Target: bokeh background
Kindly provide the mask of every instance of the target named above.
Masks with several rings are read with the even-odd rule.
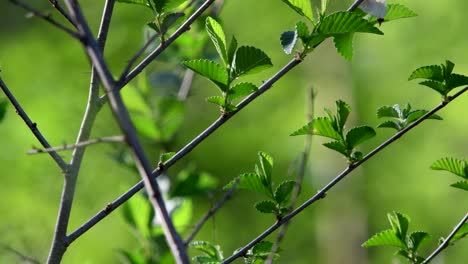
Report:
[[[324,43],[299,66],[205,141],[169,172],[174,173],[191,163],[213,175],[222,185],[242,172],[252,171],[259,150],[269,152],[275,159],[274,177],[279,181],[287,176],[288,167],[298,156],[304,146],[304,137],[288,137],[290,133],[304,124],[306,119],[307,89],[314,87],[317,93],[316,115],[324,115],[323,107],[334,108],[334,100],[346,100],[353,108],[350,124],[377,125],[376,110],[379,106],[410,103],[416,108],[429,109],[440,102],[440,97],[434,92],[407,80],[412,70],[423,65],[443,63],[447,58],[456,63],[455,72],[468,74],[468,37],[464,10],[468,10],[468,3],[462,0],[446,1],[401,1],[420,16],[382,25],[385,36],[358,35],[355,41],[355,56],[351,63],[337,54],[331,42]],[[463,96],[439,113],[446,120],[426,122],[373,158],[330,192],[327,197],[305,211],[294,220],[285,239],[280,263],[397,263],[390,248],[365,249],[359,246],[373,233],[388,228],[386,213],[396,210],[411,216],[411,229],[428,231],[433,237],[423,252],[434,249],[440,236],[446,235],[468,209],[467,194],[448,186],[456,180],[454,176],[429,170],[431,163],[445,156],[466,157],[468,152],[468,96]],[[87,100],[89,65],[79,44],[40,19],[24,19],[25,12],[7,1],[0,1],[0,58],[1,76],[52,145],[74,142]],[[41,261],[45,260],[51,242],[62,184],[62,177],[56,165],[45,155],[30,156],[25,153],[38,143],[10,106],[0,127],[0,243],[14,248]],[[240,43],[257,46],[267,52],[273,60],[274,67],[249,79],[257,83],[268,78],[291,59],[282,52],[279,42],[280,32],[291,29],[300,18],[279,0],[235,1],[227,0],[221,14],[227,36],[235,34]],[[74,229],[136,182],[136,176],[110,158],[113,148],[109,145],[89,146],[80,175],[70,228]],[[219,212],[214,221],[207,224],[198,238],[220,243],[227,255],[253,238],[272,223],[271,216],[258,214],[251,204],[261,199],[254,194],[242,191]],[[117,249],[135,247],[136,239],[123,220],[119,209],[68,248],[63,263],[117,263]],[[143,42],[143,27],[152,14],[142,7],[117,4],[105,56],[116,75]],[[204,97],[217,93],[210,83],[197,77],[188,100],[184,125],[175,142],[175,147],[180,148],[210,124],[218,115],[217,108],[204,102]],[[338,154],[320,145],[325,141],[314,139],[310,161],[300,201],[304,201],[347,166]],[[468,241],[463,241],[436,259],[433,263],[465,263],[468,258]],[[119,134],[107,106],[99,116],[93,131],[95,137]],[[80,1],[93,29],[97,30],[103,1]],[[367,152],[393,134],[392,130],[378,130],[377,137],[363,146],[363,151]],[[208,199],[197,199],[193,220],[198,219],[210,206]],[[8,251],[0,250],[0,263],[14,263],[19,260]],[[331,1],[331,10],[344,10],[352,1]],[[40,9],[53,11],[46,1],[28,1]],[[69,159],[69,153],[63,152],[64,158]]]

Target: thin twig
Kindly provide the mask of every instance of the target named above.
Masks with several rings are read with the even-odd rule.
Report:
[[[31,120],[19,103],[10,91],[0,76],[0,86],[2,90],[9,100],[13,105],[17,113],[23,120],[44,148],[50,148],[51,146],[42,134],[38,128],[37,123],[31,121]],[[53,152],[49,152],[49,154],[54,160],[63,172],[64,173],[68,170],[68,165],[54,150]]]
[[[195,77],[195,72],[190,69],[186,69],[185,72],[182,82],[180,86],[179,91],[177,96],[180,101],[185,101],[187,98],[190,90],[192,86],[194,75]]]
[[[71,159],[69,172],[65,176],[65,180],[62,189],[62,193],[58,215],[53,239],[48,258],[48,263],[60,263],[63,256],[67,248],[70,243],[67,238],[67,230],[76,187],[77,180],[86,148],[74,148]],[[83,117],[76,141],[77,143],[87,141],[90,137],[92,128],[101,107],[99,100],[99,78],[93,65],[91,72],[88,101],[86,107],[85,113]],[[102,53],[104,49],[115,2],[115,0],[106,0],[103,10],[97,40]]]
[[[194,23],[197,18],[202,15],[203,12],[210,7],[210,5],[216,0],[207,0],[176,30],[173,34],[166,39],[164,43],[162,43],[146,57],[135,67],[119,81],[119,87],[121,88],[123,87],[140,73],[150,63],[158,56],[173,42],[178,38],[181,34],[190,29],[191,24]]]
[[[61,30],[65,32],[74,38],[78,38],[78,37],[77,33],[58,22],[52,18],[50,14],[45,14],[20,1],[16,0],[9,0],[11,3],[16,5],[28,11],[29,11],[32,16],[38,17],[46,21]]]
[[[306,135],[304,148],[301,157],[298,171],[293,191],[291,195],[291,199],[289,207],[289,211],[292,211],[297,201],[301,188],[307,165],[309,159],[311,146],[312,142],[312,132]],[[276,240],[273,246],[270,254],[268,258],[265,262],[265,264],[269,264],[273,263],[274,258],[287,231],[290,222],[286,222],[278,232]],[[314,105],[315,95],[313,89],[309,89],[308,94],[308,122],[312,122],[314,115]]]
[[[103,143],[107,143],[124,142],[124,137],[122,136],[110,136],[108,137],[104,137],[92,139],[81,142],[74,144],[65,144],[62,146],[55,147],[43,149],[38,149],[36,148],[31,150],[26,153],[30,154],[37,154],[46,153],[54,151],[58,151],[71,150],[82,147],[94,144]]]
[[[165,170],[169,168],[189,153],[199,144],[240,111],[259,96],[271,88],[273,84],[281,78],[288,72],[301,63],[301,60],[294,58],[277,73],[260,87],[256,92],[251,94],[236,106],[236,110],[220,117],[215,121],[206,129],[197,136],[180,150],[170,159],[160,167],[153,171],[152,176],[157,177]],[[145,186],[141,180],[140,182],[136,184],[114,201],[108,204],[98,213],[69,235],[69,239],[72,241],[76,239],[86,232],[92,227],[103,219],[113,211],[124,203]]]
[[[423,264],[427,264],[428,263],[437,256],[450,245],[450,242],[456,234],[463,226],[464,224],[468,222],[468,212],[462,219],[454,228],[447,238],[443,239],[443,243],[433,252],[432,251],[431,255],[424,260]]]
[[[66,19],[73,25],[74,25],[74,23],[71,19],[67,12],[65,10],[59,3],[57,0],[49,0],[49,1],[54,8]]]
[[[223,207],[226,202],[232,198],[236,189],[239,179],[236,180],[236,181],[225,194],[221,200],[219,201],[213,206],[210,209],[198,222],[195,226],[191,233],[188,235],[184,242],[186,246],[190,243],[206,222],[212,217],[213,217],[216,212]]]
[[[142,178],[150,200],[156,212],[161,218],[161,224],[165,237],[176,263],[181,264],[189,263],[189,259],[182,240],[177,232],[166,208],[164,200],[158,184],[155,178],[150,175],[152,169],[141,144],[137,136],[136,130],[132,122],[127,109],[124,104],[115,82],[105,61],[97,43],[93,36],[83,15],[80,6],[76,0],[67,0],[66,3],[70,14],[82,37],[80,40],[90,60],[95,67],[100,78],[101,82],[107,93],[112,111],[116,120],[125,136],[127,142],[132,151],[133,156],[138,170]]]
[[[467,91],[468,91],[468,86],[467,86],[453,96],[444,101],[420,118],[404,129],[400,131],[366,155],[359,161],[349,166],[313,196],[293,211],[268,228],[261,234],[254,239],[245,246],[235,252],[236,253],[224,260],[222,264],[229,263],[242,256],[251,248],[280,227],[312,204],[326,196],[326,193],[338,183],[342,181],[344,178],[361,165],[375,155],[397,140],[402,136],[414,128],[435,113],[442,109],[455,99]]]
[[[40,264],[40,262],[32,258],[17,250],[7,245],[1,245],[1,247],[3,247],[5,251],[8,251],[12,253],[22,260],[22,263],[29,264]]]
[[[271,88],[273,84],[303,61],[299,58],[295,58],[288,63],[278,72],[261,86],[258,90],[250,95],[236,106],[236,110],[220,117],[215,121],[206,129],[197,136],[180,150],[170,159],[164,164],[153,171],[153,176],[158,177],[164,170],[169,168],[179,160],[185,156],[199,144],[240,111],[259,96]],[[70,241],[73,241],[82,235],[99,222],[110,214],[114,210],[124,203],[140,190],[144,187],[142,180],[119,197],[114,201],[107,204],[104,208],[69,235]],[[141,66],[137,66],[134,71],[139,68],[139,71],[132,74],[133,70],[126,80],[128,82],[136,76],[147,64],[144,65],[140,63]],[[181,30],[185,24],[189,22],[188,19],[177,31]],[[350,7],[347,11],[353,11],[357,6],[355,7]],[[191,16],[192,17],[196,15],[199,10]],[[107,99],[102,97],[101,97],[101,101]],[[150,61],[149,56],[148,58],[148,64]],[[159,54],[162,50],[156,53]],[[357,2],[363,2],[358,0]]]

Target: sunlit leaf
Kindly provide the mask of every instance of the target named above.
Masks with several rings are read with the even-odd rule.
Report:
[[[332,36],[336,35],[356,32],[371,33],[378,34],[382,35],[383,33],[377,28],[367,20],[361,17],[357,14],[353,12],[336,12],[326,17],[317,25],[316,29],[319,34],[327,35]]]
[[[203,59],[197,60],[184,61],[183,64],[187,67],[199,74],[207,78],[213,82],[219,87],[221,91],[226,91],[228,82],[228,73],[226,69],[220,65],[212,61]]]
[[[381,123],[376,127],[381,128],[392,128],[398,131],[399,131],[404,128],[400,127],[398,123],[394,121],[386,121],[382,123]]]
[[[377,111],[377,117],[380,118],[386,117],[399,118],[399,114],[397,110],[392,106],[381,106]]]
[[[312,131],[314,135],[318,135],[331,138],[333,139],[340,140],[341,136],[333,127],[330,118],[320,117],[313,120],[313,131]]]
[[[336,35],[333,40],[334,40],[334,43],[337,50],[345,59],[350,60],[352,59],[353,55],[353,43],[354,33],[348,33],[344,34]]]
[[[465,160],[462,160],[450,157],[446,157],[439,160],[435,162],[431,165],[431,169],[436,170],[444,170],[450,172],[463,178],[468,179],[468,176],[466,171],[467,163]]]
[[[313,11],[312,4],[310,0],[281,0],[285,3],[295,11],[302,16],[306,17],[308,19],[312,22],[316,21],[315,20],[313,16]]]
[[[336,151],[342,154],[347,157],[348,156],[350,151],[348,149],[341,141],[331,141],[333,142],[324,143],[323,145],[326,147]]]
[[[272,67],[272,63],[269,57],[261,50],[257,48],[249,46],[242,46],[237,49],[235,56],[235,65],[234,69],[236,78],[240,76],[260,72],[268,68]]]
[[[207,96],[206,101],[217,105],[221,107],[224,107],[226,105],[225,98],[224,98],[221,96],[210,96],[212,97],[208,97]]]
[[[223,253],[218,245],[214,245],[211,243],[207,241],[194,241],[189,244],[189,246],[200,251],[204,253],[215,260],[221,261],[223,258]],[[207,262],[202,262],[205,263]]]
[[[455,183],[450,185],[452,187],[460,189],[467,191],[468,191],[468,181],[459,181]]]
[[[245,189],[258,192],[267,195],[268,197],[272,197],[272,192],[269,188],[269,186],[265,185],[264,180],[263,182],[263,177],[254,173],[244,173],[239,176],[239,180],[236,188],[241,189]]]
[[[283,204],[289,201],[292,191],[296,183],[294,182],[296,181],[287,180],[285,181],[284,181],[278,185],[274,193],[274,198],[278,204]]]
[[[242,82],[237,84],[229,89],[227,96],[227,97],[229,101],[233,101],[239,98],[245,97],[246,96],[254,92],[258,89],[257,86],[251,83],[246,82]]]
[[[397,212],[393,211],[395,212],[389,213],[387,214],[388,218],[393,230],[395,231],[395,234],[403,243],[406,239],[406,237],[409,225],[410,219],[407,215]]]
[[[229,65],[229,63],[227,51],[227,46],[226,41],[225,34],[220,24],[214,19],[210,17],[209,16],[206,20],[206,29],[218,53],[225,65]]]
[[[374,137],[376,134],[375,130],[371,127],[367,126],[358,126],[360,127],[355,127],[351,129],[350,129],[346,135],[346,142],[349,149],[353,148],[366,141]]]
[[[261,168],[262,169],[262,173],[264,176],[266,180],[265,184],[269,189],[272,183],[272,179],[273,159],[269,154],[260,151],[258,154]]]
[[[430,238],[429,234],[427,232],[419,231],[415,231],[410,234],[408,238],[409,239],[408,243],[408,247],[414,251],[417,251],[420,246]]]
[[[372,236],[371,238],[362,244],[363,247],[382,246],[388,246],[403,247],[405,246],[402,242],[397,236],[394,230],[385,230]]]
[[[442,67],[438,65],[431,65],[429,66],[424,66],[417,69],[413,71],[409,78],[409,80],[418,79],[418,78],[427,79],[435,81],[442,82],[444,79],[442,71]]]
[[[151,231],[152,222],[154,214],[153,208],[148,200],[145,196],[139,194],[135,195],[130,199],[122,206],[122,213],[126,222],[141,233],[144,237],[150,237]]]

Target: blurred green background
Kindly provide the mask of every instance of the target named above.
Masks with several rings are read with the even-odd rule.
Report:
[[[300,65],[276,84],[272,89],[249,106],[211,136],[183,160],[182,164],[169,171],[174,173],[187,164],[193,164],[217,177],[222,185],[242,172],[252,171],[259,150],[269,152],[275,159],[274,173],[278,181],[286,177],[288,168],[302,150],[305,137],[288,137],[290,133],[304,124],[306,119],[306,91],[312,86],[317,92],[316,115],[324,115],[323,107],[334,108],[335,99],[343,99],[352,105],[353,110],[350,124],[378,125],[375,113],[378,106],[410,103],[416,108],[429,109],[440,102],[440,97],[434,92],[406,80],[412,70],[420,66],[441,63],[450,58],[456,65],[455,72],[468,75],[467,36],[465,13],[468,7],[467,1],[402,1],[420,16],[382,25],[385,36],[358,35],[355,42],[355,57],[351,63],[338,56],[330,40],[323,44]],[[426,252],[434,248],[439,237],[446,235],[467,210],[468,204],[467,194],[448,186],[456,180],[453,176],[428,169],[432,162],[445,156],[466,157],[468,152],[467,96],[463,96],[439,113],[446,120],[426,122],[366,163],[330,192],[326,198],[305,211],[294,220],[285,239],[280,263],[394,263],[391,248],[366,249],[359,247],[372,233],[388,228],[386,213],[395,210],[408,214],[413,219],[410,228],[431,232],[432,238]],[[24,19],[24,11],[6,1],[0,1],[0,64],[2,78],[52,145],[74,142],[84,110],[88,92],[89,64],[79,43],[39,19]],[[63,178],[56,166],[47,155],[28,156],[26,152],[38,143],[10,106],[0,127],[0,185],[0,244],[10,246],[41,261],[45,260],[53,233]],[[250,79],[259,84],[278,70],[291,58],[283,53],[279,44],[280,32],[291,29],[300,18],[279,0],[227,1],[221,14],[228,37],[235,34],[240,44],[252,45],[263,49],[272,59],[274,67]],[[105,144],[88,148],[79,179],[70,229],[76,228],[137,181],[136,176],[109,158],[114,148]],[[206,239],[220,244],[227,255],[253,238],[272,223],[271,216],[258,214],[251,204],[261,198],[251,193],[242,191],[218,213],[214,222],[207,224],[197,239]],[[117,263],[116,249],[135,247],[136,240],[118,210],[71,245],[62,263]],[[106,57],[114,73],[118,74],[143,41],[143,26],[151,17],[151,13],[142,7],[117,4],[106,50]],[[217,108],[204,102],[204,97],[217,93],[210,83],[197,77],[188,104],[186,120],[175,144],[179,149],[210,124],[218,115]],[[321,146],[322,140],[317,138],[313,143],[312,153],[300,201],[304,201],[347,166],[345,161],[337,154]],[[95,137],[119,134],[107,105],[99,116],[93,131]],[[465,263],[468,258],[468,241],[463,241],[436,259],[433,263]],[[96,32],[103,1],[80,1],[92,27]],[[364,146],[364,152],[369,151],[394,133],[379,128],[377,137]],[[211,206],[207,199],[199,199],[194,210],[194,222]],[[15,263],[18,259],[8,251],[0,250],[0,263]],[[331,1],[331,10],[344,10],[352,1]],[[42,10],[52,10],[46,1],[29,1]],[[62,152],[67,161],[70,153]]]

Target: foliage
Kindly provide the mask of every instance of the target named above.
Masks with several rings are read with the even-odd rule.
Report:
[[[374,137],[376,134],[375,130],[369,126],[357,126],[350,129],[345,133],[345,124],[351,111],[350,105],[339,99],[336,103],[336,115],[330,109],[325,109],[327,113],[328,117],[320,117],[316,118],[291,134],[293,136],[309,134],[316,135],[333,139],[333,141],[323,144],[326,147],[336,151],[343,155],[347,159],[350,164],[352,164],[360,160],[363,156],[361,152],[354,150],[357,146]]]
[[[213,82],[219,89],[221,96],[216,96],[208,97],[207,101],[218,105],[223,114],[237,110],[233,102],[238,99],[247,96],[258,89],[255,84],[248,82],[232,83],[242,76],[260,72],[272,66],[270,58],[261,50],[255,47],[249,46],[242,46],[238,47],[237,39],[233,36],[229,45],[227,45],[225,34],[221,26],[215,19],[208,17],[206,20],[206,30],[214,45],[224,65],[221,65],[212,60],[202,59],[185,61],[183,64],[188,68],[203,76]]]
[[[398,248],[395,254],[403,257],[412,263],[416,264],[421,263],[425,260],[423,257],[419,255],[418,251],[421,245],[423,245],[430,237],[428,233],[421,231],[408,232],[410,220],[408,216],[398,212],[395,212],[387,214],[391,229],[385,230],[374,235],[370,239],[363,243],[362,247],[387,246],[393,246]]]
[[[463,180],[457,182],[452,184],[451,186],[457,188],[468,191],[468,162],[465,160],[458,159],[450,157],[446,157],[438,160],[431,165],[431,169],[436,170],[440,170],[447,171],[453,174],[462,178]]]
[[[430,88],[441,94],[445,101],[446,100],[449,92],[456,88],[461,86],[468,85],[468,77],[464,75],[453,73],[455,64],[447,59],[445,64],[424,66],[417,69],[410,75],[409,80],[420,79],[426,79],[418,84],[422,85]]]
[[[419,110],[421,109],[413,110],[411,108],[411,106],[408,102],[403,109],[400,105],[396,104],[392,106],[384,106],[380,107],[377,111],[377,118],[390,118],[391,120],[386,121],[378,125],[379,128],[392,128],[398,131],[400,131],[406,128],[411,124],[423,116],[429,111],[425,110]],[[429,115],[428,119],[442,120],[441,116],[434,114],[430,116]]]
[[[224,187],[224,189],[228,189],[235,185],[235,188],[250,190],[262,194],[268,198],[255,204],[255,208],[260,212],[269,214],[270,213],[275,215],[279,220],[289,211],[288,206],[288,202],[291,196],[295,182],[290,180],[286,180],[274,187],[272,179],[273,159],[270,155],[264,152],[258,152],[259,160],[259,165],[255,165],[255,172],[247,173],[243,173]]]

